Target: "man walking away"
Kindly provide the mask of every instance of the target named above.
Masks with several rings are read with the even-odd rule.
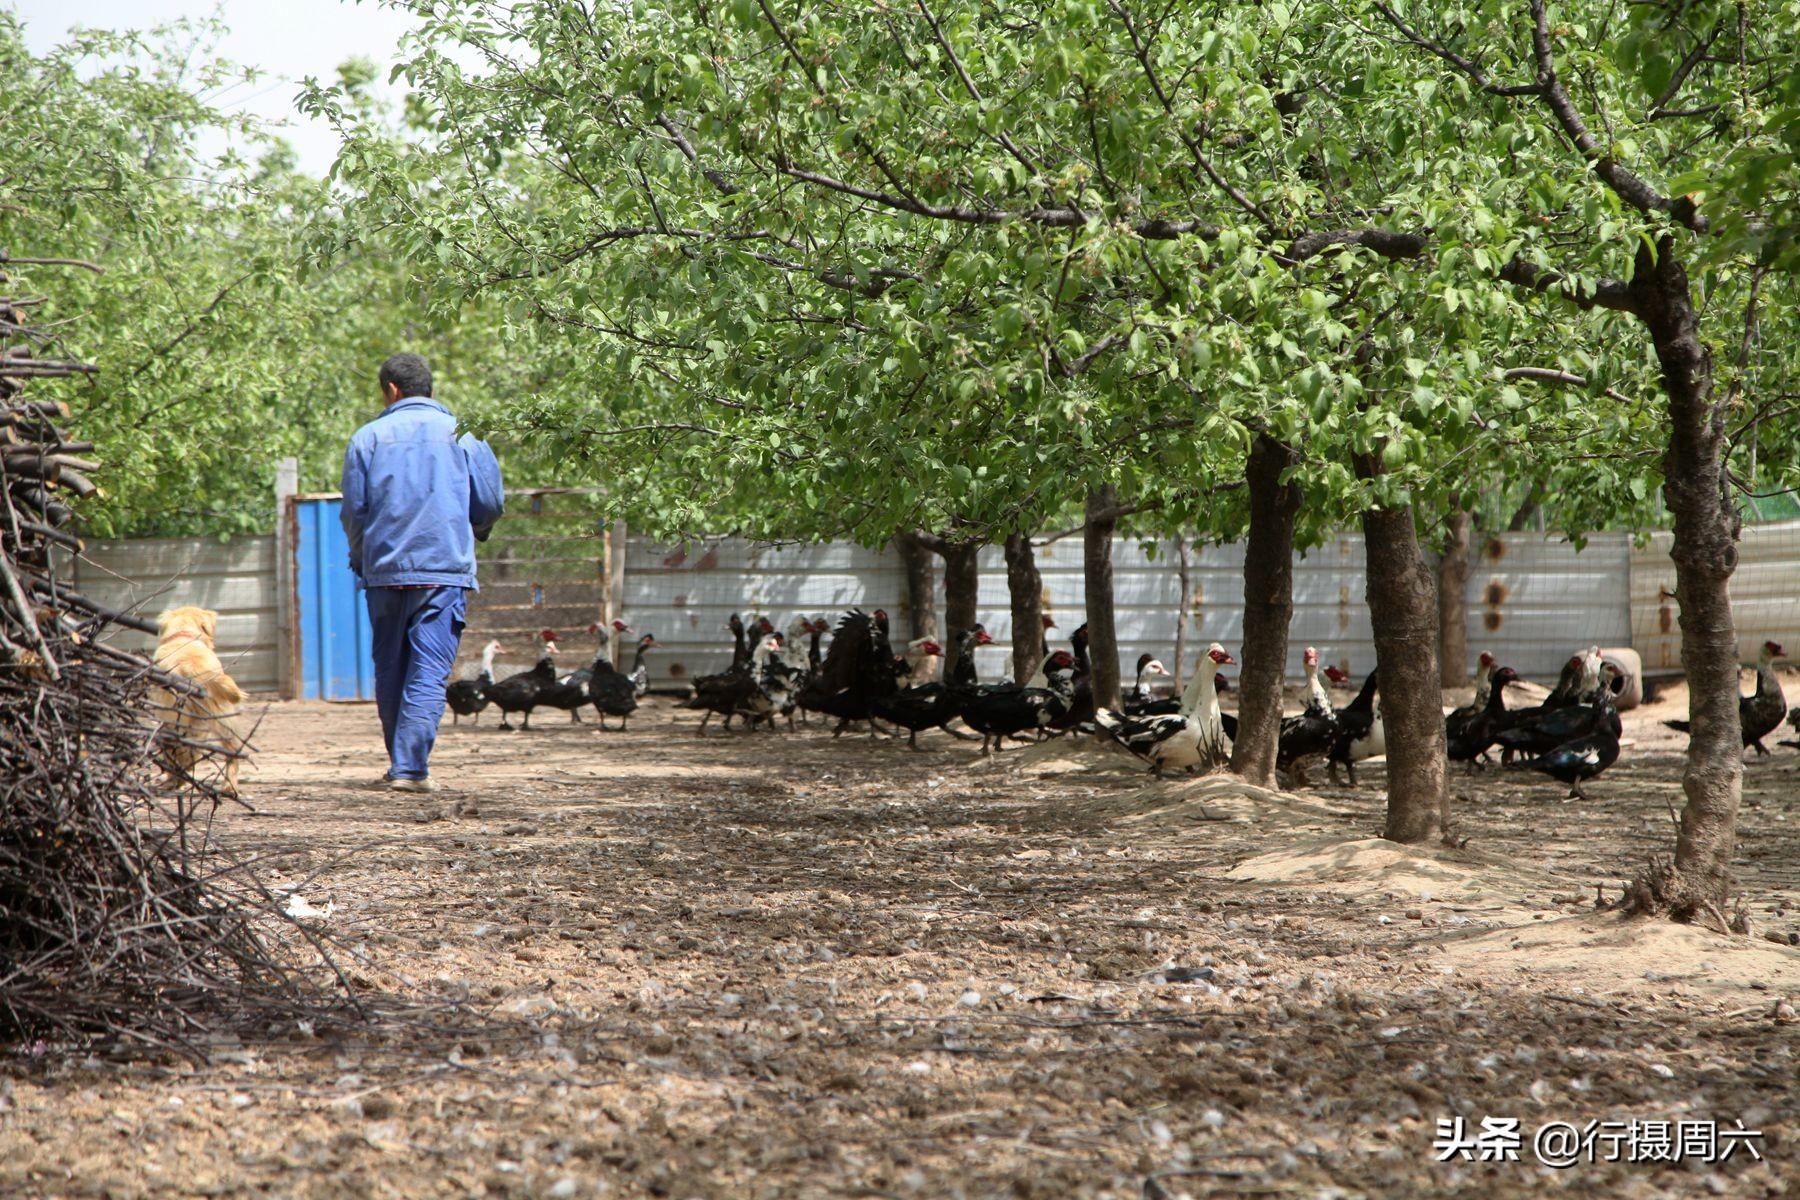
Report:
[[[485,540],[504,510],[504,491],[498,463],[489,445],[469,435],[457,436],[455,416],[432,396],[432,374],[422,356],[403,352],[384,361],[378,377],[385,411],[354,434],[345,455],[342,477],[342,523],[348,539],[350,565],[365,593],[371,622],[377,703],[390,763],[385,782],[399,792],[432,792],[438,786],[429,778],[429,760],[465,620],[466,591],[477,588],[474,541]]]

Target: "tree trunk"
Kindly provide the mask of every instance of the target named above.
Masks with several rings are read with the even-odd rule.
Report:
[[[1637,881],[1652,888],[1656,905],[1681,921],[1724,910],[1730,887],[1730,868],[1742,782],[1742,751],[1736,635],[1728,589],[1737,561],[1738,522],[1723,467],[1727,438],[1724,406],[1712,400],[1712,353],[1702,339],[1685,269],[1666,238],[1655,253],[1640,249],[1632,286],[1659,359],[1671,425],[1665,461],[1664,497],[1673,516],[1673,558],[1681,629],[1681,662],[1689,686],[1691,732],[1683,781],[1686,803],[1681,816],[1672,876]]]
[[[1432,576],[1421,553],[1410,506],[1395,509],[1372,508],[1362,515],[1367,561],[1367,597],[1376,648],[1379,710],[1384,724],[1387,753],[1387,811],[1383,837],[1402,843],[1419,843],[1442,836],[1448,816],[1447,749],[1436,653],[1438,641],[1436,591]],[[1367,480],[1380,475],[1379,451],[1354,456],[1358,476]]]
[[[1514,513],[1507,526],[1508,532],[1520,532],[1534,527],[1542,511],[1536,488]]]
[[[1029,534],[1016,532],[1007,536],[1004,547],[1011,611],[1012,641],[1012,665],[1014,681],[1023,686],[1039,665],[1042,649],[1042,583]]]
[[[1084,529],[1084,572],[1086,617],[1092,673],[1091,687],[1096,707],[1118,707],[1120,703],[1120,670],[1114,611],[1112,549],[1118,503],[1116,488],[1109,483],[1089,493],[1086,499],[1086,519]]]
[[[944,560],[945,622],[950,634],[944,647],[945,655],[942,678],[949,679],[957,661],[956,635],[972,627],[978,621],[978,594],[979,590],[978,557],[981,543],[944,541],[940,552]]]
[[[1265,434],[1258,434],[1246,466],[1250,516],[1244,566],[1243,635],[1239,691],[1238,735],[1232,746],[1231,769],[1253,784],[1273,787],[1283,704],[1283,687],[1292,609],[1294,523],[1303,496],[1297,484],[1280,480],[1282,473],[1293,461],[1293,448]]]
[[[1461,687],[1469,682],[1467,634],[1467,589],[1470,570],[1470,546],[1472,515],[1466,510],[1458,509],[1451,514],[1448,524],[1448,536],[1437,570],[1439,625],[1439,654],[1440,682],[1443,687]]]
[[[1184,668],[1191,593],[1190,556],[1187,537],[1183,534],[1177,534],[1175,540],[1180,597],[1174,647],[1175,660],[1171,667],[1172,684],[1176,694],[1180,695],[1184,688]]]
[[[939,637],[932,572],[932,553],[916,532],[900,531],[892,540],[904,566],[907,610],[911,638]]]

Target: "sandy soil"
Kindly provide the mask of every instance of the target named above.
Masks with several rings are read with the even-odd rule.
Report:
[[[1155,784],[1113,751],[1056,741],[980,761],[969,744],[926,734],[928,749],[821,732],[694,737],[695,717],[659,700],[624,733],[572,727],[554,713],[528,734],[446,727],[436,769],[450,789],[427,807],[361,786],[383,768],[372,708],[273,705],[247,787],[257,812],[222,815],[228,842],[266,855],[356,950],[359,987],[489,1005],[497,1025],[486,1037],[387,1036],[354,1046],[306,1039],[222,1047],[209,1065],[72,1066],[0,1077],[0,1196],[1031,1197],[1586,1195],[1653,1197],[1794,1195],[1800,950],[1763,939],[1800,933],[1800,754],[1786,748],[1747,767],[1739,870],[1755,938],[1620,920],[1594,909],[1646,855],[1669,847],[1681,741],[1654,722],[1685,707],[1678,690],[1628,718],[1626,757],[1583,805],[1527,772],[1457,776],[1459,850],[1414,850],[1379,842],[1381,768],[1362,772],[1363,787],[1263,793],[1221,778]],[[1438,1118],[1549,1120],[1740,1120],[1765,1132],[1765,1162],[1689,1165],[1438,1164],[1430,1148]]]

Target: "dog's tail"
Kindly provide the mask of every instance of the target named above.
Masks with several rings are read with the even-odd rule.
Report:
[[[206,694],[216,711],[239,708],[245,699],[245,694],[236,682],[227,674],[221,671],[205,682],[204,686]]]

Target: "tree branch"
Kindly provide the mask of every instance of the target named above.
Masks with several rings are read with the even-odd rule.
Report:
[[[1538,95],[1542,90],[1541,83],[1510,85],[1496,84],[1479,65],[1441,43],[1430,40],[1412,28],[1387,4],[1377,1],[1375,7],[1392,26],[1409,42],[1448,63],[1466,76],[1482,90],[1490,94],[1507,97]]]
[[[1612,279],[1599,279],[1590,290],[1564,289],[1564,296],[1584,310],[1598,307],[1641,315],[1643,307],[1628,283]],[[1498,276],[1502,281],[1535,292],[1548,293],[1568,280],[1562,273],[1541,268],[1516,257],[1502,267]]]
[[[12,256],[0,251],[0,265],[12,265],[70,266],[82,268],[96,274],[104,274],[104,268],[90,261],[70,258],[20,257]]]
[[[918,6],[968,94],[979,108],[985,108],[985,100],[946,36],[936,16],[923,0],[917,0]],[[1040,168],[1013,140],[1005,130],[997,130],[995,135],[1000,144],[1029,172],[1038,173]]]
[[[1412,259],[1422,255],[1428,244],[1425,234],[1398,232],[1378,229],[1350,230],[1345,229],[1310,233],[1298,237],[1282,257],[1290,266],[1302,263],[1335,246],[1359,246],[1391,259]]]
[[[1518,367],[1504,370],[1502,378],[1509,381],[1522,379],[1542,382],[1563,384],[1584,389],[1590,388],[1590,381],[1584,376],[1557,369],[1533,367]],[[1637,404],[1632,398],[1610,387],[1602,393],[1609,398],[1624,404]]]
[[[665,114],[658,114],[654,119],[656,124],[668,134],[691,164],[699,168],[706,179],[723,194],[728,196],[737,194],[740,189],[720,172],[715,169],[701,165],[697,152],[689,140]]]
[[[1661,194],[1645,180],[1604,153],[1576,109],[1556,71],[1545,0],[1529,0],[1533,19],[1532,41],[1540,94],[1563,131],[1576,148],[1594,167],[1596,174],[1624,201],[1640,211],[1665,213],[1695,233],[1707,233],[1708,224],[1691,200],[1685,197],[1675,200]]]
[[[1690,74],[1703,59],[1723,30],[1723,23],[1704,39],[1697,41],[1695,46],[1677,67],[1670,81],[1652,103],[1648,115],[1653,119],[1665,114],[1666,106],[1670,104],[1680,92]]]

